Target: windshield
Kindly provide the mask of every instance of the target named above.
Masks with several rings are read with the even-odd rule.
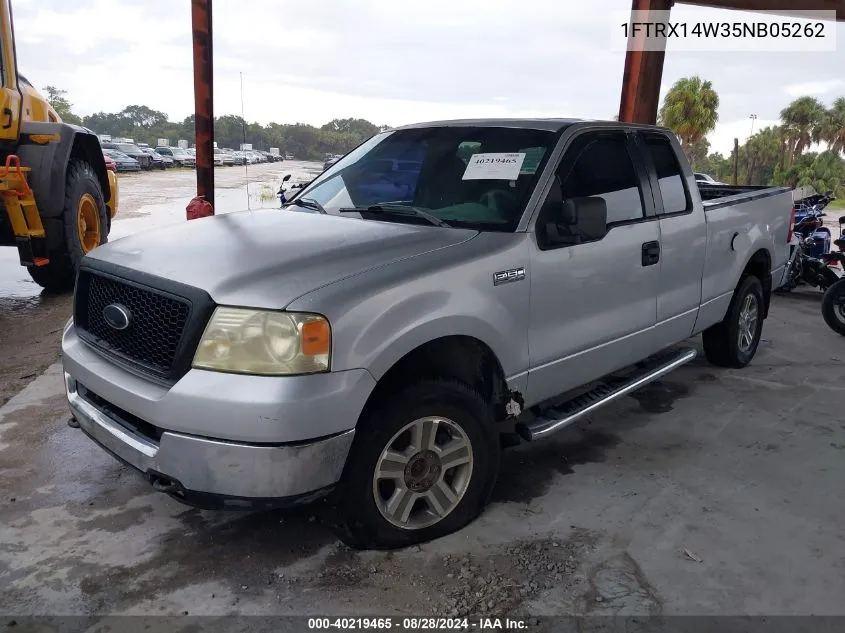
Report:
[[[119,150],[125,153],[139,153],[142,151],[137,146],[129,144],[118,144],[117,146]]]
[[[367,206],[390,205],[413,207],[453,226],[495,231],[513,231],[518,224],[537,179],[558,137],[554,132],[529,129],[480,126],[415,128],[385,132],[373,137],[335,163],[296,196],[298,200],[318,202],[330,215],[353,208],[364,211],[362,217],[393,221],[420,223],[425,221],[411,213],[366,214]]]

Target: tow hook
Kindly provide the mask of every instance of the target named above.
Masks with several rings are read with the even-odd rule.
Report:
[[[76,416],[72,416],[68,419],[67,423],[69,427],[77,429],[81,427],[78,421],[75,417]]]

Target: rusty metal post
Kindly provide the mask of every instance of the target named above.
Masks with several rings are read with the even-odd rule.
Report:
[[[197,193],[197,197],[202,197],[214,207],[214,180],[213,141],[214,137],[213,90],[212,4],[212,0],[191,0],[192,16],[195,113]]]
[[[649,51],[641,50],[645,35],[641,32],[635,34],[632,30],[629,34],[628,47],[625,60],[619,116],[620,121],[655,125],[659,106],[659,98],[665,55],[665,50]],[[632,0],[632,11],[669,11],[674,0]]]

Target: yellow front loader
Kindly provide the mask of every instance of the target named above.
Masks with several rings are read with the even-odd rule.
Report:
[[[17,246],[22,266],[26,266],[33,280],[46,289],[59,292],[72,289],[79,261],[88,252],[107,241],[111,221],[117,210],[117,181],[114,173],[106,169],[98,137],[88,129],[63,123],[53,108],[17,71],[13,25],[10,0],[0,0],[0,78],[2,82],[0,93],[0,246]]]

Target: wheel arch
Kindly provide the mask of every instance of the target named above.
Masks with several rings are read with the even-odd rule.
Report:
[[[94,134],[81,127],[62,123],[24,122],[22,126],[21,141],[18,151],[22,164],[31,169],[29,180],[41,217],[47,219],[60,217],[64,209],[65,189],[69,164],[72,159],[82,160],[91,166],[101,187],[104,201],[108,202],[112,196],[111,187],[99,141]]]
[[[749,276],[757,277],[760,281],[763,287],[764,302],[763,311],[763,319],[768,316],[772,291],[772,282],[771,269],[772,257],[770,252],[765,248],[759,248],[749,257],[737,282],[735,287],[737,287],[744,277]]]
[[[450,334],[431,339],[414,347],[395,359],[380,376],[364,407],[365,412],[402,387],[424,379],[449,379],[456,380],[476,390],[493,406],[496,419],[503,419],[505,415],[505,406],[511,397],[502,364],[490,345],[479,338],[469,334]]]

